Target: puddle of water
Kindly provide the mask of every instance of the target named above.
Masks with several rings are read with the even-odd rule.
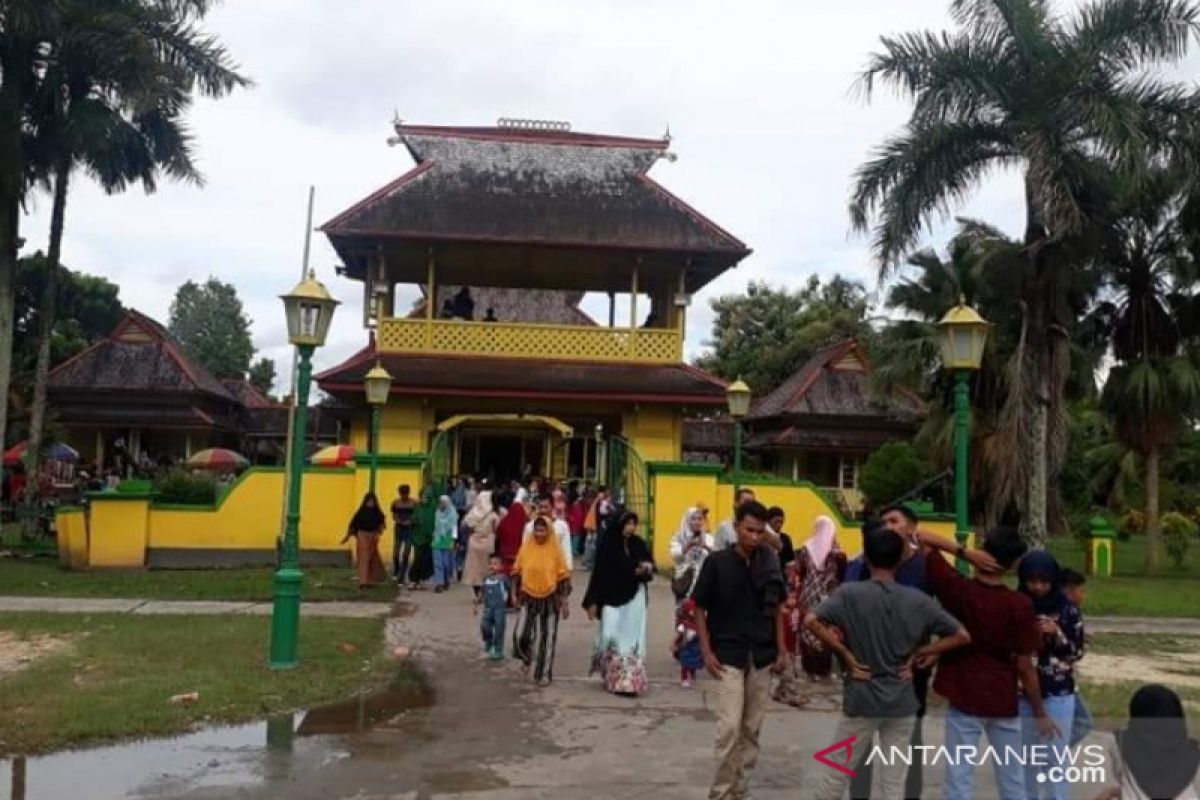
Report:
[[[410,711],[430,707],[434,696],[427,684],[405,681],[383,691],[299,713],[279,715],[264,721],[244,725],[209,728],[181,736],[57,753],[44,756],[0,760],[0,787],[10,788],[10,800],[75,800],[82,797],[98,800],[177,797],[194,790],[232,788],[287,781],[295,763],[311,769],[349,756],[353,736],[378,728],[404,729],[403,720]]]

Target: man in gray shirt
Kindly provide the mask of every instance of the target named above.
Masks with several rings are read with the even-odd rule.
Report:
[[[842,717],[832,740],[836,744],[856,736],[858,747],[846,748],[849,755],[845,767],[851,770],[870,753],[872,738],[878,732],[880,749],[889,754],[894,746],[903,752],[909,744],[918,704],[910,679],[913,665],[925,666],[942,653],[968,644],[971,638],[963,626],[923,592],[895,583],[894,572],[904,552],[905,543],[897,534],[877,526],[864,531],[864,554],[871,571],[871,580],[846,583],[806,616],[805,625],[839,657],[846,669]],[[882,800],[904,800],[906,765],[899,758],[878,765]],[[816,800],[839,800],[851,775],[832,768],[822,771],[813,795]],[[831,631],[829,625],[841,628],[842,639]],[[922,646],[932,635],[940,638]]]

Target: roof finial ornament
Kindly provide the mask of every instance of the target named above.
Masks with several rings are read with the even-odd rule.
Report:
[[[387,142],[388,146],[396,146],[402,142],[402,138],[400,130],[403,125],[403,121],[398,112],[398,109],[394,109],[392,121],[392,125],[395,132],[394,136],[388,137]]]
[[[667,123],[665,132],[663,136],[663,141],[669,144],[672,142],[673,138],[670,129],[669,123]]]

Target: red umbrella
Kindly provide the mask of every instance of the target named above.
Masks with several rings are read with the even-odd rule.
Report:
[[[3,457],[3,465],[10,466],[18,464],[23,457],[26,448],[27,442],[23,441],[5,451]]]
[[[348,445],[336,445],[326,447],[316,452],[310,459],[310,463],[317,466],[339,467],[355,463],[355,451],[353,447]]]

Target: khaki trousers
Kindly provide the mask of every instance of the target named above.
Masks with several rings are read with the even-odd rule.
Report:
[[[714,696],[718,723],[718,730],[715,748],[716,773],[709,795],[710,800],[743,800],[749,796],[748,774],[755,766],[760,752],[759,737],[769,701],[772,674],[770,668],[741,670],[725,666],[722,678],[716,685]]]
[[[852,746],[853,771],[868,757],[872,749],[874,734],[878,733],[879,747],[888,763],[877,762],[872,765],[873,773],[879,777],[880,790],[877,796],[880,800],[905,800],[905,782],[908,766],[900,759],[891,757],[893,746],[903,753],[908,753],[916,720],[915,716],[894,718],[860,717],[842,716],[830,743],[839,743],[851,737],[857,737]],[[813,796],[814,800],[840,800],[850,776],[831,767],[817,763],[815,769],[819,770]]]

